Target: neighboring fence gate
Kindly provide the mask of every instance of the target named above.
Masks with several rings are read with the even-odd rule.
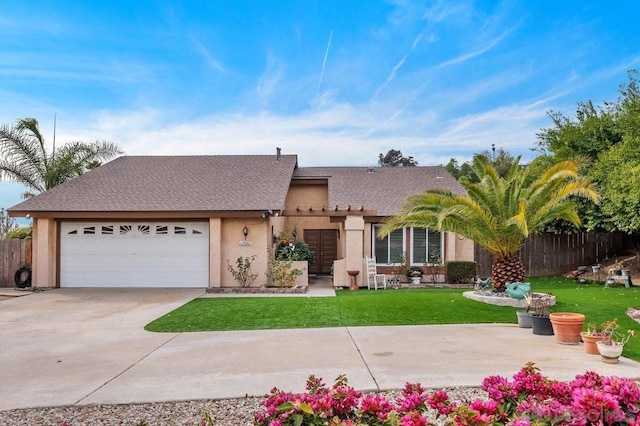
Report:
[[[15,274],[19,267],[25,264],[31,266],[32,256],[32,240],[10,239],[8,240],[0,240],[0,287],[15,287]]]
[[[529,237],[519,251],[519,255],[524,265],[528,276],[544,276],[565,274],[581,265],[591,265],[621,253],[625,247],[625,233],[611,233],[603,234],[582,232],[569,235],[544,234],[540,235],[533,235]],[[483,277],[490,276],[493,259],[489,252],[475,244],[475,260],[478,266],[478,273]]]

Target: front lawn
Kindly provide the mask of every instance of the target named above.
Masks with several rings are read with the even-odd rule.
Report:
[[[296,297],[238,298],[198,298],[152,322],[144,328],[149,331],[166,332],[245,330],[389,325],[487,323],[516,323],[515,308],[494,306],[466,299],[462,295],[465,290],[441,289],[411,289],[413,290],[337,291],[337,297],[318,298]],[[617,317],[621,325],[620,330],[633,329],[640,330],[640,325],[627,317],[626,308],[640,306],[640,287],[626,288],[622,287],[606,288],[601,284],[580,284],[573,280],[555,277],[530,278],[533,291],[551,293],[557,297],[557,304],[552,310],[585,313],[588,322],[600,323]],[[624,355],[640,361],[640,337],[635,337],[625,347]]]

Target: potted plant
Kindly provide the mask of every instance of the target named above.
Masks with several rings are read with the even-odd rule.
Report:
[[[548,314],[551,322],[556,342],[561,344],[576,345],[580,343],[582,329],[585,319],[585,315],[579,313],[563,312],[556,312]]]
[[[519,328],[532,328],[531,310],[532,306],[531,307],[532,299],[532,293],[530,292],[524,295],[524,298],[527,303],[527,306],[525,310],[517,310],[516,312],[518,323]]]
[[[628,330],[624,333],[617,331],[619,324],[617,318],[606,322],[602,326],[602,341],[597,343],[598,349],[604,363],[617,364],[624,348],[624,344],[632,337],[636,335],[635,330]]]
[[[413,266],[408,269],[406,273],[407,277],[411,279],[412,284],[420,284],[423,273],[423,272],[421,268],[416,266]]]
[[[581,332],[582,340],[584,344],[585,353],[590,354],[599,355],[600,353],[597,346],[597,342],[602,341],[602,327],[594,323],[589,323],[587,326],[587,331]]]
[[[547,294],[532,293],[524,297],[531,311],[532,309],[531,317],[533,334],[540,335],[553,335],[553,329],[549,317],[550,311],[553,301],[551,295]]]

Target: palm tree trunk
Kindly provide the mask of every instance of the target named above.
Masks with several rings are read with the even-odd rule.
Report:
[[[506,287],[506,283],[523,282],[526,278],[524,266],[520,259],[517,255],[510,257],[494,258],[491,276],[494,289],[499,292],[505,291]]]

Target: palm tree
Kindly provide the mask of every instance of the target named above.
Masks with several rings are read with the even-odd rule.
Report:
[[[440,231],[452,232],[470,239],[486,249],[493,255],[492,282],[496,291],[504,291],[506,282],[523,282],[526,277],[524,266],[518,256],[518,250],[527,237],[554,219],[562,219],[579,226],[580,221],[570,197],[575,196],[584,197],[596,203],[600,200],[594,187],[586,178],[579,176],[577,163],[570,161],[559,162],[540,172],[538,167],[520,167],[518,157],[504,178],[500,177],[488,159],[480,156],[473,161],[472,168],[480,183],[471,183],[467,178],[460,181],[467,191],[467,195],[459,195],[443,190],[430,190],[423,194],[412,196],[407,199],[399,215],[388,220],[380,230],[380,237],[403,227],[435,228]]]
[[[23,198],[28,198],[81,175],[91,167],[95,167],[95,162],[107,161],[124,152],[116,144],[99,140],[95,143],[71,142],[48,154],[45,144],[44,138],[39,129],[38,122],[35,118],[25,118],[18,120],[12,128],[7,125],[0,126],[0,178],[17,182],[25,185],[29,191],[23,194]]]

